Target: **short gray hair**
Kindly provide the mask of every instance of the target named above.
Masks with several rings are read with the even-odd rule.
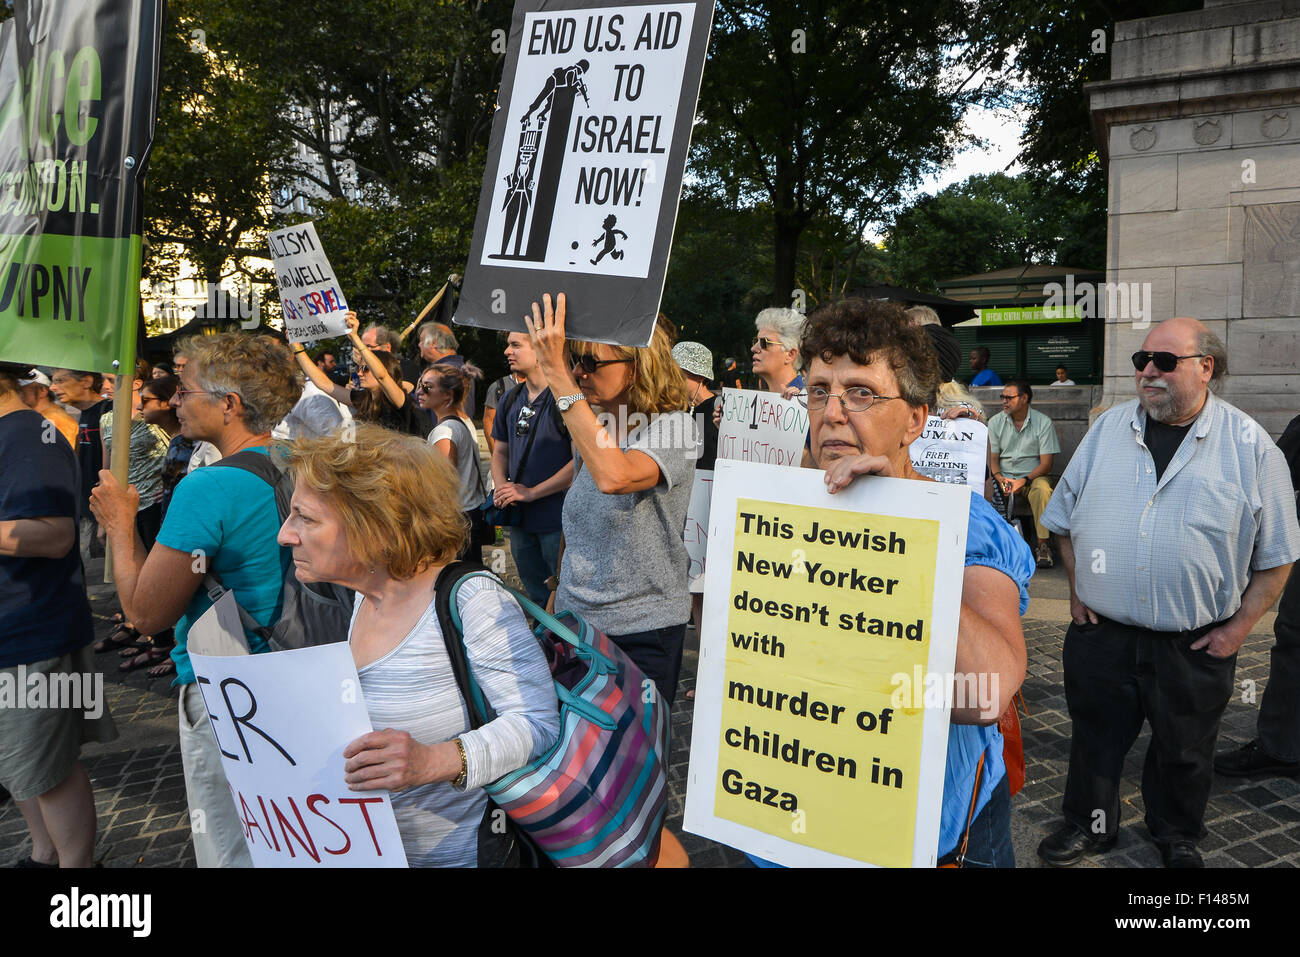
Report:
[[[941,324],[941,320],[935,310],[925,305],[916,305],[906,309],[906,313],[911,321],[918,326]]]
[[[197,336],[187,339],[178,354],[194,363],[195,378],[202,390],[216,396],[238,394],[242,400],[244,425],[255,435],[268,434],[293,408],[300,399],[302,388],[297,369],[292,367],[290,351],[284,344],[271,336],[232,332],[209,337]]]
[[[449,350],[456,351],[459,347],[459,343],[453,332],[444,323],[432,322],[421,327],[419,338],[421,346],[433,346],[440,350]]]
[[[756,316],[755,323],[756,330],[772,329],[778,332],[784,348],[797,349],[802,338],[807,317],[792,308],[772,307],[761,310]]]
[[[377,346],[387,346],[394,351],[400,346],[400,340],[397,333],[385,326],[376,323],[372,323],[363,331],[362,335],[374,331]]]
[[[1226,349],[1223,343],[1217,335],[1208,329],[1198,334],[1196,348],[1198,352],[1213,358],[1213,370],[1209,386],[1217,392],[1221,389],[1223,379],[1228,373],[1228,359]]]

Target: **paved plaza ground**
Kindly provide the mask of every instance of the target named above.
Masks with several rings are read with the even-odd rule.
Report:
[[[148,679],[143,670],[120,674],[116,652],[99,655],[96,664],[104,671],[106,699],[121,736],[114,743],[86,747],[82,757],[95,789],[99,828],[96,856],[108,868],[194,866],[177,738],[176,693],[167,679]],[[1023,690],[1030,715],[1024,721],[1028,781],[1013,801],[1012,829],[1019,866],[1040,867],[1034,847],[1058,822],[1068,760],[1070,722],[1065,709],[1061,655],[1068,614],[1066,582],[1060,568],[1037,575],[1031,586],[1031,605],[1023,623],[1028,647],[1028,671]],[[1243,780],[1216,778],[1206,819],[1209,836],[1200,844],[1208,867],[1300,867],[1300,781],[1286,778]],[[699,638],[689,631],[680,687],[674,712],[669,823],[698,867],[749,866],[739,852],[681,831],[692,713],[684,692],[694,686]],[[1270,613],[1243,647],[1237,667],[1237,693],[1224,716],[1219,747],[1253,738],[1258,701],[1266,685],[1272,639]],[[1160,858],[1145,831],[1139,781],[1149,733],[1144,732],[1127,760],[1122,795],[1122,819],[1119,846],[1106,856],[1081,863],[1078,867],[1159,868]],[[0,867],[27,856],[30,849],[23,822],[12,800],[0,805]],[[111,586],[102,585],[102,560],[90,568],[97,637],[105,637],[116,602]],[[1242,691],[1243,682],[1254,681],[1254,703]]]

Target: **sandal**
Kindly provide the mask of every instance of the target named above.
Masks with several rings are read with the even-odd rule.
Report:
[[[119,665],[119,671],[128,672],[147,665],[156,665],[165,657],[169,656],[169,650],[151,647]]]
[[[120,649],[119,656],[124,659],[133,658],[142,652],[153,648],[154,644],[149,636],[141,636],[141,637]]]
[[[128,623],[124,621],[119,621],[107,637],[97,642],[94,647],[94,653],[99,654],[135,645],[142,637],[138,631]]]
[[[147,673],[148,677],[153,678],[168,677],[176,674],[176,666],[174,661],[170,656],[170,650],[168,650],[166,659],[161,663],[148,669]]]

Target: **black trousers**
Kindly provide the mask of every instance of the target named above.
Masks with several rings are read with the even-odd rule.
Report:
[[[1143,770],[1142,789],[1148,829],[1159,844],[1181,839],[1197,840],[1204,835],[1203,818],[1213,779],[1212,764],[1220,720],[1233,691],[1236,655],[1222,660],[1189,646],[1215,626],[1182,633],[1165,633],[1130,627],[1104,618],[1096,625],[1071,625],[1066,635],[1063,655],[1065,691],[1072,724],[1070,763],[1063,805],[1065,819],[1098,838],[1116,836],[1120,820],[1119,787],[1125,758],[1147,720],[1153,730]]]
[[[1285,761],[1300,761],[1300,571],[1294,568],[1281,599],[1274,629],[1276,643],[1271,652],[1271,664],[1267,686],[1261,704],[1257,727],[1260,746],[1270,755]]]

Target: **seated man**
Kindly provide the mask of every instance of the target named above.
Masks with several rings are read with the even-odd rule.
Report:
[[[1028,496],[1037,534],[1036,560],[1039,568],[1051,568],[1053,561],[1050,546],[1050,533],[1042,523],[1041,517],[1052,494],[1052,486],[1047,477],[1052,471],[1055,456],[1061,450],[1052,419],[1031,408],[1032,388],[1026,379],[1014,379],[1004,387],[1001,396],[1003,411],[989,419],[989,468],[997,489],[1004,495],[1014,494],[1028,486]]]

